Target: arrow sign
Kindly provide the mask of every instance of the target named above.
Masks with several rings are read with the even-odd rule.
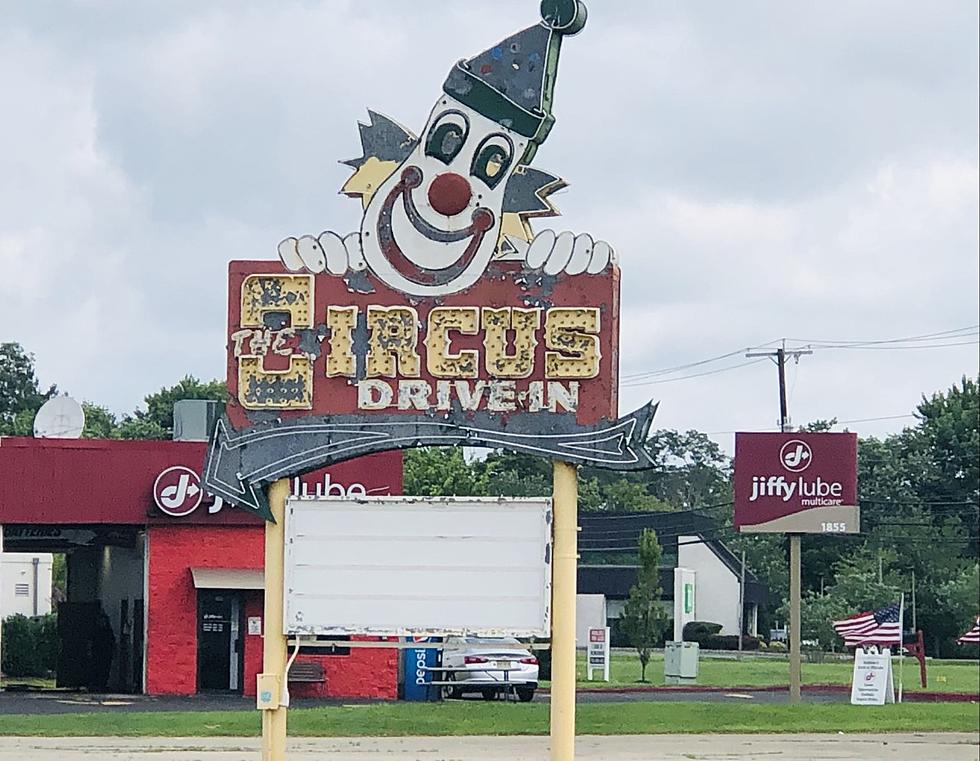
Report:
[[[623,471],[644,470],[653,465],[644,443],[657,406],[651,403],[618,420],[592,427],[578,425],[568,414],[547,412],[507,419],[479,412],[467,417],[458,412],[420,418],[403,415],[367,416],[352,415],[314,416],[265,423],[236,431],[225,418],[219,420],[212,435],[204,475],[205,490],[272,520],[262,486],[281,478],[291,477],[371,453],[421,446],[477,446],[512,450],[586,466]]]

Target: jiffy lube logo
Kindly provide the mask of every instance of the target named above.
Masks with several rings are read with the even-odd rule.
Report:
[[[812,460],[812,451],[807,443],[798,439],[794,439],[786,443],[780,451],[780,460],[784,468],[792,472],[800,472],[806,469],[810,464]]]
[[[753,476],[752,481],[752,492],[749,498],[750,503],[765,497],[779,497],[785,502],[798,498],[800,504],[806,506],[834,506],[842,504],[843,484],[838,481],[826,481],[820,476],[810,479],[803,476],[767,475],[769,476]],[[795,439],[785,443],[780,450],[779,457],[780,463],[785,470],[796,475],[808,469],[814,460],[811,448],[805,441]]]
[[[201,503],[204,496],[199,475],[191,469],[183,466],[173,466],[161,472],[155,480],[152,491],[155,504],[164,513],[173,517],[183,517],[194,512]]]
[[[224,506],[223,497],[209,494],[202,488],[201,479],[196,471],[185,466],[171,466],[160,473],[155,480],[152,491],[155,505],[165,515],[176,518],[183,518],[191,515],[203,504],[207,504],[207,513],[213,515],[221,512]],[[368,489],[363,483],[353,482],[348,485],[332,480],[330,473],[324,473],[322,479],[311,483],[298,477],[291,479],[290,494],[294,497],[330,497],[353,498],[365,497],[369,494],[389,494],[390,488],[386,487]]]

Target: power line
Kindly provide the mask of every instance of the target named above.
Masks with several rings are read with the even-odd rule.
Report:
[[[944,337],[960,337],[952,335],[969,331],[975,331],[980,330],[980,324],[976,324],[959,328],[933,333],[889,339],[863,340],[864,341],[855,340],[805,339],[791,338],[787,340],[813,345],[817,344],[838,346],[843,345],[868,345],[910,342],[937,339]]]
[[[975,344],[978,341],[964,341],[956,340],[980,335],[980,324],[976,324],[948,330],[894,338],[866,340],[832,339],[810,339],[790,338],[780,339],[804,345],[786,351],[793,351],[807,347],[833,349],[920,349],[943,348]],[[624,388],[648,384],[639,381],[670,375],[690,369],[722,361],[752,350],[743,348],[699,360],[670,367],[624,374],[621,378]],[[685,380],[736,369],[748,365],[745,363],[707,372],[691,374],[668,380]],[[754,348],[763,348],[779,342],[780,338],[758,345]],[[905,346],[891,346],[895,344],[909,344]],[[657,383],[667,381],[657,379]]]
[[[740,355],[747,349],[737,349],[737,350],[702,360],[657,370],[625,374],[621,377],[624,379],[637,379],[643,377],[649,377],[674,373]]]
[[[718,369],[673,378],[669,378],[658,380],[635,380],[620,384],[622,388],[627,388],[652,385],[679,381],[708,376],[726,372],[756,364],[765,360],[753,360],[753,361],[741,363]]]
[[[916,415],[909,413],[856,419],[838,420],[832,424],[832,427],[842,426],[847,424],[872,422],[910,418],[918,419]],[[705,435],[718,435],[739,433],[746,432],[774,432],[778,431],[778,427],[772,426],[765,428],[759,428],[743,427],[736,430],[714,431],[705,432]]]
[[[902,414],[875,417],[858,419],[840,420],[834,425],[840,425],[854,423],[873,422],[906,418],[915,418],[916,416],[910,413]]]
[[[928,344],[903,345],[885,346],[863,346],[841,345],[810,345],[822,349],[853,349],[865,351],[876,351],[914,350],[938,348],[944,348],[957,346],[974,345],[980,343],[977,339],[969,341],[961,341],[944,343]],[[980,336],[980,332],[976,334],[965,334]]]

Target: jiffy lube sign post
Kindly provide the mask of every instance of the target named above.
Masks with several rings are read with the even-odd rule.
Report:
[[[859,533],[859,507],[857,497],[857,435],[852,433],[737,433],[735,445],[735,526],[741,532],[797,533]]]
[[[263,716],[264,758],[284,756],[284,642],[269,633],[282,630],[282,527],[289,478],[369,453],[420,446],[478,446],[513,450],[554,460],[552,596],[552,758],[574,757],[575,611],[577,464],[628,471],[651,467],[645,442],[655,408],[652,404],[620,418],[617,404],[620,274],[612,245],[585,231],[555,229],[544,222],[559,215],[551,197],[567,183],[534,159],[555,124],[555,93],[560,54],[567,39],[584,29],[587,11],[581,0],[543,0],[533,23],[479,53],[448,64],[448,76],[430,91],[428,119],[414,130],[371,110],[359,129],[360,155],[342,162],[351,170],[339,190],[354,200],[349,221],[329,220],[322,232],[284,237],[270,260],[230,262],[227,339],[229,403],[211,438],[203,484],[210,493],[267,518],[265,670],[258,689]]]

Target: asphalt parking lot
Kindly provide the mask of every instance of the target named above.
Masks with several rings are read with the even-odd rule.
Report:
[[[208,711],[255,710],[254,698],[246,698],[238,695],[202,694],[186,696],[103,695],[53,690],[49,691],[0,692],[0,715],[146,711]],[[670,702],[728,702],[787,703],[787,693],[783,691],[762,690],[704,691],[662,691],[613,691],[579,692],[576,700],[580,703]],[[805,702],[847,702],[847,693],[814,691],[804,693]],[[315,708],[319,706],[344,705],[371,702],[351,700],[297,700],[292,701],[295,708]],[[546,692],[537,692],[534,702],[547,702],[550,698]],[[481,701],[480,697],[468,697],[467,700]]]

